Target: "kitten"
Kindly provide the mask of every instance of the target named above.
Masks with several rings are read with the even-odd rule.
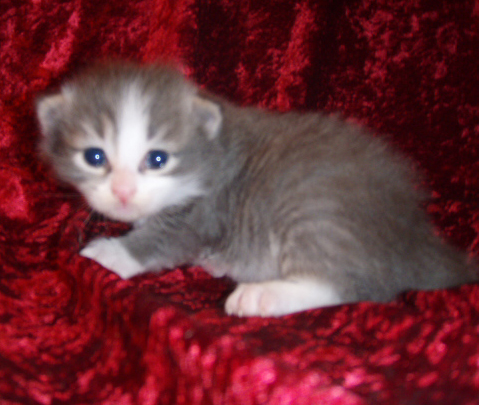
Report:
[[[41,149],[61,179],[77,187],[94,209],[113,219],[133,223],[134,229],[120,238],[99,238],[89,243],[80,253],[125,278],[153,269],[169,268],[186,263],[200,265],[214,276],[228,276],[240,283],[226,301],[226,313],[242,316],[278,316],[307,309],[363,300],[386,301],[405,290],[443,288],[477,280],[477,275],[463,254],[444,244],[433,232],[419,206],[423,197],[413,188],[413,177],[406,162],[382,142],[359,128],[320,114],[275,113],[239,107],[203,91],[172,69],[162,66],[141,67],[120,63],[90,70],[63,85],[60,92],[38,99],[37,110],[43,135]]]

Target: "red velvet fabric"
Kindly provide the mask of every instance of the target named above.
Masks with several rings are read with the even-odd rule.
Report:
[[[198,268],[183,268],[124,280],[77,254],[82,242],[99,234],[120,234],[126,227],[99,219],[92,219],[77,192],[59,185],[37,156],[36,144],[40,135],[34,118],[33,97],[95,59],[122,58],[146,62],[162,59],[179,61],[190,76],[203,85],[238,102],[281,110],[309,110],[326,109],[391,135],[389,140],[410,156],[425,173],[425,183],[434,196],[427,208],[439,230],[454,243],[479,256],[479,2],[475,0],[351,0],[242,1],[232,0],[106,0],[26,1],[2,0],[0,9],[0,404],[320,404],[479,404],[479,284],[437,292],[408,292],[389,304],[363,303],[313,310],[277,319],[242,319],[225,315],[222,304],[234,285],[225,279],[213,279]]]

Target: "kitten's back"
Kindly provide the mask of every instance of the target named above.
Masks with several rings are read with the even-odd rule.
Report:
[[[276,254],[279,261],[278,277],[310,275],[324,277],[343,287],[343,294],[353,300],[370,299],[382,301],[389,300],[400,291],[412,289],[433,289],[453,286],[478,280],[474,265],[469,263],[467,257],[435,236],[424,212],[420,207],[424,200],[424,194],[418,189],[411,163],[380,140],[360,128],[345,123],[337,119],[317,114],[279,114],[240,110],[226,105],[223,135],[243,164],[235,180],[236,193],[229,196],[234,215],[230,218],[232,233],[241,229],[245,247],[251,241],[266,251],[271,250],[271,233],[275,235],[275,244],[281,246]],[[251,255],[245,249],[234,252],[235,261]],[[249,279],[247,274],[235,274],[238,279]],[[261,233],[262,228],[271,231]],[[246,264],[242,270],[250,268]]]

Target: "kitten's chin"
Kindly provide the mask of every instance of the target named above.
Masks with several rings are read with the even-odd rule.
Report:
[[[121,207],[108,210],[95,208],[100,212],[109,218],[118,221],[128,223],[132,223],[140,221],[149,215],[147,215],[144,213],[137,209],[130,207]]]
[[[128,223],[134,223],[139,221],[143,219],[144,217],[145,216],[125,213],[125,214],[121,213],[121,214],[117,213],[111,214],[113,213],[108,213],[104,215],[106,215],[110,218],[117,221]]]
[[[143,216],[136,215],[125,213],[126,214],[120,213],[113,213],[109,212],[111,213],[103,213],[108,217],[113,220],[122,222],[127,223],[134,223],[144,218]]]

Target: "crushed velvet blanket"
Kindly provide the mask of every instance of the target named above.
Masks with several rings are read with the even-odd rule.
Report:
[[[126,226],[92,216],[77,192],[58,183],[37,156],[36,145],[40,135],[34,114],[34,96],[54,87],[74,72],[96,60],[118,58],[139,61],[172,60],[182,65],[186,73],[200,84],[239,103],[277,110],[323,110],[334,112],[388,135],[390,142],[410,156],[424,174],[424,183],[433,197],[426,207],[442,236],[478,257],[479,251],[479,1],[475,0],[275,0],[65,0],[2,0],[0,6],[0,404],[349,404],[479,404],[479,284],[432,292],[406,292],[389,304],[363,303],[307,311],[277,319],[243,319],[224,315],[223,304],[234,283],[225,279],[214,279],[199,268],[180,268],[124,280],[77,253],[82,244],[96,235],[120,234]]]

